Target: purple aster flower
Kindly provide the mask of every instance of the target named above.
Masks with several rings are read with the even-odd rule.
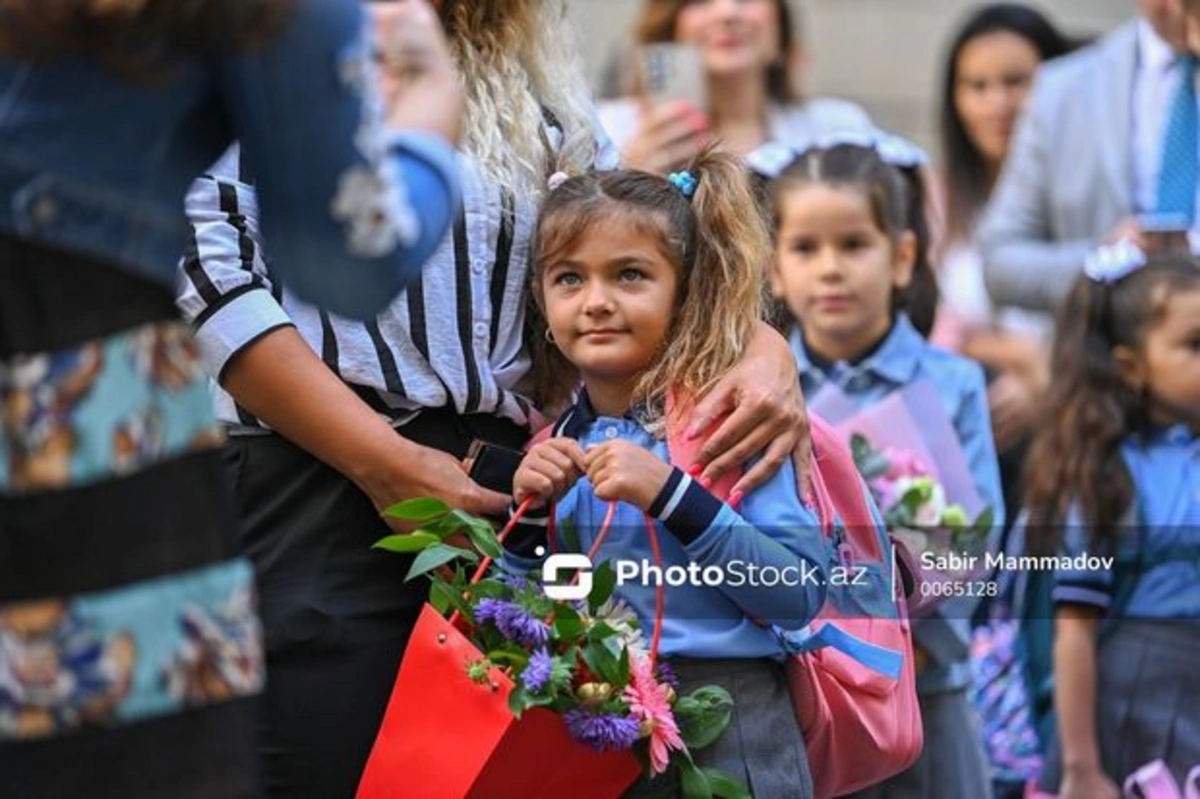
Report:
[[[507,619],[507,623],[498,625],[502,633],[507,637],[527,647],[544,647],[550,639],[550,628],[545,622],[536,618],[519,606],[514,606],[516,611]]]
[[[579,708],[566,712],[564,719],[570,734],[574,739],[599,751],[629,750],[639,738],[639,722],[634,719],[610,713],[595,714]]]
[[[476,621],[480,623],[491,621],[506,638],[531,648],[544,646],[550,639],[550,628],[546,623],[536,618],[521,606],[509,601],[490,598],[485,598],[480,601],[475,610]]]
[[[511,588],[515,591],[520,591],[525,589],[529,583],[528,579],[522,575],[510,573],[505,573],[500,576],[500,581]]]
[[[475,618],[478,623],[491,622],[499,627],[499,620],[507,615],[512,604],[505,601],[492,598],[485,598],[480,600],[475,610]]]
[[[657,665],[657,679],[659,682],[669,686],[678,694],[680,687],[680,680],[676,672],[668,662],[664,661],[660,661]]]
[[[521,679],[527,691],[535,693],[541,690],[551,678],[553,670],[553,662],[551,657],[545,649],[539,649],[531,657],[521,675]]]

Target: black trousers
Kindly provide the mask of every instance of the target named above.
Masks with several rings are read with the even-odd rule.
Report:
[[[340,474],[278,435],[233,437],[224,452],[242,522],[242,547],[256,565],[267,646],[268,676],[259,741],[265,794],[272,799],[350,799],[354,794],[390,693],[407,640],[428,592],[425,581],[403,582],[412,558],[371,549],[372,543],[391,532],[366,496]],[[405,437],[463,458],[473,437],[519,449],[528,434],[514,424],[492,417],[461,417],[442,410],[426,412],[404,428]]]

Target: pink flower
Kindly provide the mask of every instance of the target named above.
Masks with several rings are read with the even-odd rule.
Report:
[[[884,478],[894,481],[906,477],[922,477],[930,474],[930,470],[926,466],[915,454],[908,450],[899,450],[885,447],[882,454],[888,462],[889,466]]]
[[[654,679],[652,666],[648,657],[635,655],[631,659],[631,678],[623,693],[623,698],[630,708],[630,715],[639,721],[645,733],[648,729],[650,762],[652,774],[662,774],[668,766],[671,750],[685,751],[686,747],[680,735],[670,704],[671,687]]]

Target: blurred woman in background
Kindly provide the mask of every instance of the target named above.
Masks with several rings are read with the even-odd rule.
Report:
[[[866,113],[850,102],[832,99],[804,99],[795,84],[794,72],[800,61],[800,49],[793,14],[786,0],[645,0],[635,30],[635,41],[642,46],[672,42],[697,47],[704,75],[696,77],[706,90],[707,108],[699,108],[684,100],[669,97],[657,105],[646,97],[629,97],[600,105],[600,120],[622,155],[622,166],[665,174],[690,161],[711,139],[722,140],[731,151],[744,156],[767,142],[787,144],[806,143],[825,132],[869,125]]]
[[[1002,454],[1011,451],[1027,436],[1045,380],[1045,360],[1052,319],[1015,308],[998,308],[990,301],[983,281],[982,262],[975,241],[975,226],[1002,168],[1035,73],[1041,62],[1069,51],[1068,41],[1038,12],[1021,4],[1006,3],[984,6],[967,18],[949,48],[942,91],[941,134],[946,236],[940,274],[943,303],[935,340],[981,362],[994,376],[989,393],[997,446]]]

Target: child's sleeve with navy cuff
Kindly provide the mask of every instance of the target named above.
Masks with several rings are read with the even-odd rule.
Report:
[[[825,599],[830,551],[815,513],[803,506],[797,495],[795,471],[790,459],[768,482],[744,498],[742,514],[727,505],[679,468],[674,468],[666,484],[648,510],[682,544],[690,559],[701,567],[718,566],[726,570],[724,584],[716,587],[752,618],[788,629],[800,629],[813,618]],[[737,561],[760,570],[767,566],[778,570],[791,584],[756,585],[750,580],[730,579],[730,564]]]
[[[1052,592],[1052,599],[1055,606],[1068,605],[1082,605],[1106,612],[1113,608],[1115,592],[1115,575],[1113,570],[1107,568],[1085,569],[1060,568],[1055,570]],[[1091,546],[1091,527],[1084,524],[1077,507],[1072,507],[1068,513],[1060,553],[1070,558],[1086,554],[1096,554],[1097,550]]]

